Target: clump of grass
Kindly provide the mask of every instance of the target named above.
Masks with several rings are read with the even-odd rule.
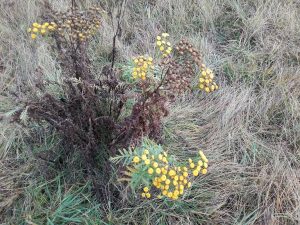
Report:
[[[96,200],[92,198],[90,184],[83,184],[77,183],[76,185],[70,186],[66,185],[62,176],[58,176],[52,180],[47,181],[42,179],[35,182],[27,187],[23,194],[24,196],[22,200],[17,202],[17,207],[11,220],[6,222],[17,224],[27,223],[30,224],[86,224],[105,224],[102,219],[103,217],[100,211],[100,205],[96,203]]]
[[[123,29],[116,40],[118,48],[118,59],[125,62],[129,58],[142,52],[154,54],[153,38],[162,30],[167,30],[172,37],[187,37],[195,47],[203,50],[204,60],[221,78],[222,90],[209,96],[200,95],[196,97],[186,96],[174,103],[170,111],[170,117],[165,119],[164,134],[166,141],[163,147],[180,159],[194,155],[199,147],[206,149],[207,156],[210,160],[210,169],[207,175],[196,180],[191,190],[180,205],[165,205],[133,198],[126,187],[120,185],[122,200],[118,202],[118,207],[104,206],[100,211],[101,217],[113,224],[260,224],[299,224],[299,156],[298,151],[300,143],[299,124],[299,67],[298,52],[299,22],[298,3],[294,1],[230,1],[226,0],[193,2],[189,4],[182,0],[174,1],[157,1],[137,2],[129,5],[124,14]],[[35,50],[30,47],[27,35],[24,31],[41,12],[40,7],[36,2],[16,1],[12,3],[0,2],[0,50],[1,96],[8,96],[8,86],[14,90],[12,94],[26,92],[35,88],[32,84],[39,76],[31,76],[38,66],[47,77],[55,77],[62,72],[53,65],[57,58],[48,50],[49,45],[45,42]],[[19,127],[9,123],[5,133],[1,129],[2,155],[1,164],[18,159],[21,166],[26,164],[28,158],[35,158],[29,152],[28,145],[24,145],[24,136]],[[9,171],[5,166],[0,178],[6,183],[15,184],[1,188],[1,197],[6,199],[5,210],[13,209],[26,212],[16,201],[22,198],[24,176],[20,177],[18,166],[12,166]],[[108,24],[104,24],[103,37],[95,38],[88,51],[96,65],[95,71],[99,74],[109,55],[109,43],[114,34]],[[63,11],[67,8],[65,2],[51,1],[56,8]],[[33,172],[29,172],[26,181],[34,182],[39,179]],[[2,213],[1,221],[14,221],[11,214]],[[14,182],[5,182],[13,178],[6,171],[14,172]],[[13,131],[18,132],[18,145],[13,145],[16,136]],[[25,218],[20,216],[16,223],[24,223]],[[114,3],[105,1],[104,8]],[[78,171],[78,175],[85,176],[83,172]],[[81,185],[74,184],[74,190]],[[51,196],[56,196],[54,188]],[[94,1],[84,2],[91,5]],[[96,220],[95,224],[103,223]],[[101,46],[101,42],[108,45]]]

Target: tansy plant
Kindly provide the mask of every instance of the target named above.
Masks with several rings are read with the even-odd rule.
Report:
[[[163,90],[165,94],[176,93],[180,94],[191,89],[191,82],[197,73],[199,74],[199,82],[198,86],[200,90],[204,90],[208,93],[219,89],[218,85],[214,82],[214,73],[202,63],[202,58],[199,52],[189,43],[185,40],[182,40],[176,45],[174,50],[170,41],[168,40],[170,35],[167,33],[163,33],[156,37],[156,47],[158,55],[153,56],[137,56],[132,59],[133,62],[132,75],[133,80],[140,81],[140,87],[144,88],[148,88],[152,86],[158,86],[160,90]]]
[[[157,142],[162,141],[162,119],[170,114],[168,107],[175,97],[192,90],[191,85],[197,74],[201,74],[199,88],[208,92],[217,90],[218,86],[213,82],[214,74],[203,64],[201,55],[191,44],[184,40],[176,44],[172,44],[169,33],[163,33],[157,36],[155,40],[156,51],[155,55],[146,55],[134,57],[130,69],[131,82],[121,80],[125,73],[117,67],[116,43],[121,27],[122,4],[120,6],[117,18],[118,23],[111,22],[112,26],[117,25],[112,42],[111,64],[103,66],[101,72],[94,69],[88,53],[88,48],[93,36],[100,27],[104,12],[100,7],[93,7],[82,12],[76,5],[76,1],[72,0],[72,7],[66,12],[56,12],[48,5],[49,13],[44,16],[45,21],[41,23],[33,23],[28,30],[32,39],[37,39],[38,36],[46,37],[56,54],[58,63],[61,70],[61,83],[54,83],[45,79],[38,79],[36,86],[38,90],[30,94],[24,102],[24,107],[19,114],[21,114],[24,109],[33,122],[47,122],[49,126],[55,129],[63,140],[64,148],[70,152],[78,150],[85,162],[86,169],[93,178],[93,171],[103,171],[104,175],[100,183],[106,182],[109,178],[109,158],[114,157],[118,149],[125,149],[129,146],[140,146],[143,136]],[[132,176],[131,184],[134,188],[144,184],[142,197],[149,197],[153,194],[174,199],[178,199],[191,184],[192,178],[200,173],[206,174],[207,160],[201,151],[194,161],[190,161],[189,165],[181,164],[165,153],[161,147],[151,142],[143,142],[142,147],[136,147],[126,159],[130,159],[127,164]],[[46,85],[59,85],[60,94],[49,92]],[[132,102],[128,113],[124,114],[125,109],[128,102]]]
[[[184,195],[185,191],[190,188],[195,177],[199,176],[199,174],[207,174],[208,160],[202,151],[200,149],[198,155],[193,159],[189,158],[187,162],[179,162],[174,159],[176,158],[164,151],[162,146],[155,143],[149,140],[144,139],[141,145],[132,149],[120,151],[120,155],[112,158],[110,160],[116,163],[121,163],[128,168],[124,173],[125,176],[119,180],[124,180],[129,182],[130,186],[134,191],[138,190],[142,198],[152,198],[150,197],[164,198],[176,200]]]

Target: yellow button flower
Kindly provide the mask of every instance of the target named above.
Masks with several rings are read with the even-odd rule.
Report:
[[[161,46],[162,44],[162,42],[160,41],[158,41],[156,42],[157,46]]]
[[[32,29],[32,32],[37,33],[39,32],[38,27],[37,29],[36,27]]]
[[[161,169],[160,168],[156,168],[156,172],[157,174],[161,174]]]
[[[148,199],[152,196],[151,195],[150,193],[147,193],[145,194]]]
[[[148,170],[148,174],[151,174],[149,175],[153,174],[154,171],[153,168],[149,168]]]
[[[195,166],[196,165],[192,162],[191,164],[190,162],[190,168],[192,168],[192,170]]]
[[[168,172],[165,168],[162,168],[162,174],[166,175]]]
[[[145,187],[143,188],[144,192],[149,192],[149,188],[147,187]]]
[[[144,153],[141,158],[143,159],[141,160],[146,160],[147,158],[147,157]]]
[[[154,168],[157,168],[158,167],[158,163],[156,162],[154,162],[153,165]]]
[[[158,157],[159,160],[162,160],[163,159],[163,155],[161,154],[159,154]]]
[[[168,184],[170,184],[171,180],[170,182],[170,179],[166,179],[165,183]]]
[[[36,39],[37,35],[35,34],[31,34],[31,37],[33,40]]]
[[[200,167],[203,165],[203,162],[200,160],[199,159],[198,164]]]
[[[187,187],[190,188],[191,186],[191,182],[188,182]]]
[[[193,173],[193,174],[195,177],[199,175],[199,171],[198,170],[194,170]]]
[[[147,194],[143,193],[140,195],[144,198],[147,196],[145,195]]]
[[[159,36],[158,35],[156,39],[159,41],[161,40],[161,37]]]
[[[145,149],[144,152],[144,154],[149,154],[149,150],[147,149]]]
[[[137,156],[136,155],[133,159],[133,160],[134,163],[138,163],[140,160],[141,159]]]
[[[146,159],[145,162],[146,165],[149,165],[150,164],[150,160],[148,159]]]
[[[175,176],[176,174],[177,173],[173,170],[170,170],[169,173],[170,176]]]
[[[166,181],[167,178],[166,175],[162,175],[161,178],[162,181]]]
[[[202,175],[203,173],[204,175],[207,173],[207,169],[203,169],[202,171]]]

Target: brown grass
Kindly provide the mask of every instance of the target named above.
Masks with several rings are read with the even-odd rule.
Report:
[[[286,224],[300,224],[300,169],[300,41],[300,5],[298,1],[262,0],[243,1],[239,0],[195,1],[178,0],[152,1],[136,1],[127,2],[121,37],[117,40],[118,60],[122,62],[135,55],[154,52],[153,40],[159,32],[168,31],[174,40],[185,37],[201,50],[207,65],[216,71],[221,90],[210,95],[197,93],[184,97],[171,107],[171,115],[165,122],[165,147],[181,158],[187,158],[201,147],[211,162],[211,166],[207,176],[198,179],[180,205],[160,205],[153,201],[146,202],[134,199],[125,193],[118,209],[106,205],[101,213],[103,219],[111,224]],[[60,70],[46,42],[32,43],[26,33],[26,28],[41,15],[41,8],[37,1],[15,0],[17,1],[1,1],[0,6],[0,116],[5,119],[10,111],[17,108],[19,102],[11,101],[10,97],[14,92],[25,95],[28,89],[31,90],[36,68],[40,68],[48,79],[60,79]],[[0,141],[0,209],[3,213],[0,221],[8,224],[25,223],[22,214],[32,215],[36,223],[41,223],[34,208],[26,207],[19,204],[25,198],[30,206],[37,204],[36,200],[29,198],[27,190],[28,182],[40,182],[35,172],[28,163],[34,162],[30,147],[21,143],[26,142],[26,130],[7,123],[2,119]],[[113,34],[108,24],[104,24],[102,33],[91,46],[90,55],[96,69],[100,70],[107,60]],[[66,1],[52,0],[54,7],[62,10],[66,8]],[[102,1],[104,6],[111,5],[112,1]],[[100,48],[99,42],[107,44],[105,48]],[[94,2],[89,0],[84,2],[88,6]]]

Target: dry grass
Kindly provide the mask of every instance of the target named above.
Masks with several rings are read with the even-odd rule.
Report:
[[[167,30],[174,40],[185,37],[201,50],[208,65],[217,72],[221,90],[210,95],[196,93],[192,96],[186,96],[172,106],[171,115],[165,123],[166,147],[180,158],[186,158],[200,147],[211,161],[211,166],[207,176],[199,178],[191,190],[180,204],[158,204],[154,201],[145,202],[132,198],[125,193],[119,208],[105,206],[99,215],[110,224],[300,224],[300,152],[300,5],[298,1],[288,0],[256,0],[244,1],[240,0],[194,1],[175,0],[155,1],[137,1],[128,1],[122,28],[122,36],[117,42],[120,62],[134,55],[154,52],[153,41],[157,33]],[[32,81],[37,78],[34,71],[39,67],[48,79],[59,79],[60,71],[46,43],[33,44],[27,36],[26,29],[41,13],[39,1],[1,1],[0,6],[0,114],[5,118],[7,112],[16,109],[18,102],[11,102],[9,90],[23,94],[32,91]],[[41,215],[39,206],[49,207],[50,203],[41,204],[41,199],[32,197],[31,188],[42,186],[42,180],[36,174],[31,146],[25,144],[27,136],[24,130],[1,121],[0,150],[0,221],[7,224],[29,224],[24,216],[32,215],[31,221],[40,224],[46,222]],[[104,24],[102,36],[94,40],[90,52],[96,68],[100,70],[110,50],[112,31],[108,25]],[[51,0],[57,9],[66,9],[66,1]],[[50,144],[41,138],[41,148]],[[28,206],[20,204],[25,198]],[[103,1],[104,5],[112,4],[111,1]],[[94,1],[88,0],[85,4],[90,5]],[[100,42],[105,43],[107,47],[101,47]],[[98,219],[93,222],[103,224]]]

